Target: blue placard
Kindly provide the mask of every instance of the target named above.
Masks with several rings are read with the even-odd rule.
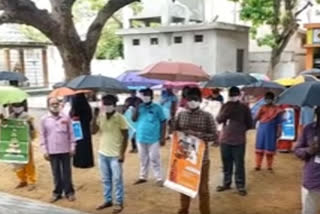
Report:
[[[72,124],[74,136],[76,141],[82,140],[83,138],[83,134],[80,121],[73,121]]]
[[[282,129],[282,133],[280,139],[283,140],[294,140],[296,135],[295,120],[295,112],[293,108],[286,108],[284,113],[283,116]]]

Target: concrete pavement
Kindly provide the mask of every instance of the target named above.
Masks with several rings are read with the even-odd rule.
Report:
[[[9,194],[3,193],[0,192],[0,214],[89,214],[78,211],[69,209],[67,209],[48,204],[25,198],[14,196]]]

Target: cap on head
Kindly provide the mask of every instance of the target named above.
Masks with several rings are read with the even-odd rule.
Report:
[[[238,87],[234,86],[230,88],[229,91],[229,96],[232,97],[240,96],[241,92],[240,94],[240,89]]]

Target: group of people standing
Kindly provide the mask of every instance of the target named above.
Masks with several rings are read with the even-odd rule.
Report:
[[[205,143],[205,148],[199,190],[199,208],[201,214],[210,214],[209,174],[210,162],[209,145],[220,146],[223,174],[222,184],[216,187],[216,191],[221,192],[229,190],[234,180],[239,196],[247,196],[245,169],[246,132],[253,127],[253,119],[259,121],[256,145],[256,170],[260,171],[263,158],[266,154],[268,170],[272,170],[273,159],[276,149],[276,143],[280,133],[283,110],[274,104],[274,94],[268,92],[265,96],[265,105],[258,111],[256,118],[252,118],[251,111],[247,104],[241,102],[241,90],[237,87],[230,88],[228,101],[224,103],[223,97],[217,91],[213,91],[209,98],[222,104],[218,114],[214,115],[202,109],[203,93],[198,87],[186,87],[182,93],[182,97],[179,101],[171,90],[166,91],[159,104],[155,103],[153,91],[149,88],[139,91],[138,97],[135,92],[126,100],[123,111],[118,111],[118,98],[112,94],[104,95],[101,100],[101,107],[92,110],[84,94],[75,95],[71,100],[71,108],[68,114],[63,113],[61,102],[58,98],[48,98],[48,113],[40,121],[40,144],[45,159],[50,162],[54,183],[54,188],[51,202],[55,202],[64,196],[71,201],[75,201],[75,191],[72,183],[71,160],[76,168],[89,168],[94,166],[91,134],[101,133],[98,152],[98,162],[102,180],[104,199],[102,204],[98,206],[97,210],[113,207],[113,213],[120,213],[124,207],[124,190],[122,166],[124,162],[129,138],[132,142],[132,152],[138,152],[140,163],[139,177],[133,184],[138,185],[148,182],[149,168],[152,168],[156,186],[162,187],[164,179],[161,164],[160,147],[165,145],[169,132],[178,131],[201,138]],[[315,214],[319,206],[320,174],[320,135],[320,112],[319,107],[316,112],[317,122],[307,125],[298,144],[294,150],[298,157],[306,161],[303,189],[303,214]],[[35,182],[35,168],[32,156],[32,145],[30,142],[30,162],[17,170],[17,176],[21,181],[17,188],[28,186],[33,190]],[[27,113],[22,104],[13,104],[11,118],[25,118],[29,123],[31,136],[35,136],[35,130],[32,118]],[[181,193],[179,214],[188,214],[191,198]],[[80,121],[83,134],[83,139],[76,141],[73,132],[72,121]],[[220,131],[217,127],[217,123],[222,126]],[[115,200],[113,200],[113,188],[115,193]]]

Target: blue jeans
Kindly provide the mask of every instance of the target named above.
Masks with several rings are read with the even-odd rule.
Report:
[[[101,154],[99,154],[99,163],[104,191],[104,198],[105,202],[112,202],[112,194],[113,184],[115,185],[115,189],[116,203],[121,205],[123,204],[124,194],[124,190],[122,172],[122,163],[119,162],[117,157],[108,157]]]

